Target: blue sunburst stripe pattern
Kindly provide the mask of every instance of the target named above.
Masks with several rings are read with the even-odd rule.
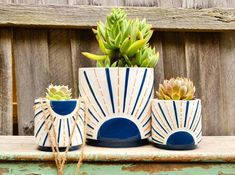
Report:
[[[72,139],[71,146],[77,146],[82,144],[83,140],[83,136],[81,135],[82,133],[78,130],[82,131],[84,127],[84,111],[80,109],[82,108],[84,109],[84,105],[85,105],[83,101],[81,101],[79,109],[78,103],[79,105],[78,100],[75,104],[74,107],[67,115],[56,113],[56,108],[52,107],[50,101],[43,99],[43,106],[39,105],[41,100],[37,99],[36,102],[38,106],[35,110],[35,116],[37,116],[34,120],[35,125],[34,130],[35,135],[37,144],[42,147],[50,147],[51,141],[50,143],[49,132],[52,131],[51,129],[54,125],[56,133],[56,138],[58,142],[58,146],[60,147],[64,147],[64,144],[69,143],[70,137],[72,133],[71,129],[72,129],[73,126],[79,128],[74,130],[74,135],[70,138]],[[78,114],[78,117],[76,117],[76,122],[77,120],[76,126],[73,117]],[[46,121],[50,125],[48,129],[46,127]],[[45,114],[41,112],[43,107],[45,111]],[[64,101],[65,105],[69,103],[68,101]],[[71,105],[72,104],[74,104],[74,100],[71,100]],[[47,105],[47,109],[45,109],[45,102]],[[50,116],[49,108],[50,107],[51,114]],[[51,121],[51,115],[53,118],[53,121]],[[82,137],[76,137],[80,135],[82,136]],[[45,117],[44,115],[47,114],[49,114]]]
[[[125,80],[124,93],[123,106],[123,113],[124,113],[126,105],[126,101],[127,91],[128,86],[129,74],[130,69],[128,68],[127,67],[126,72]]]
[[[145,80],[146,78],[147,70],[146,68],[142,79],[142,80],[140,88],[138,93],[137,98],[134,105],[133,110],[132,110],[131,114],[132,116],[134,112],[139,99],[140,95],[142,91]]]
[[[34,115],[34,119],[40,114],[44,111],[42,110],[39,111],[39,112]],[[48,108],[43,109],[46,111]]]
[[[163,144],[163,142],[155,139],[155,138],[152,137],[152,140],[157,143],[162,144]]]
[[[158,132],[157,132],[155,128],[152,128],[155,133],[159,136],[164,139],[164,137]]]
[[[45,139],[44,137],[43,145],[44,147],[47,140],[49,134],[47,132]],[[49,128],[49,132],[50,131],[53,125],[52,123]],[[56,118],[54,117],[53,121],[55,121]]]
[[[157,123],[166,134],[168,134],[168,133],[157,119],[154,113],[153,114],[154,118]]]
[[[197,103],[196,111],[195,111],[193,119],[191,125],[190,124],[190,129],[191,129],[194,122],[195,118],[196,117],[199,104],[199,100]]]
[[[58,137],[57,140],[59,144],[60,141],[60,136],[61,128],[62,120],[60,118],[59,123],[58,133]]]
[[[166,117],[165,113],[164,113],[160,104],[159,102],[158,105],[158,106],[164,118],[167,123],[167,124],[172,131],[172,128],[170,124],[169,123],[169,122]],[[170,117],[170,116],[169,115],[169,117]]]
[[[99,121],[91,111],[89,108],[88,111],[94,119],[98,122],[99,122]]]
[[[144,128],[147,124],[148,123],[150,122],[151,118],[148,118],[148,119],[143,125]]]
[[[70,133],[70,128],[69,119],[67,117],[67,124],[68,132],[69,138],[71,134]]]
[[[151,116],[151,107],[150,103],[153,96],[153,69],[149,68],[126,68],[122,67],[120,68],[79,68],[79,82],[80,95],[85,99],[87,99],[86,103],[87,107],[87,113],[88,123],[91,127],[87,127],[88,131],[92,137],[88,136],[89,139],[97,140],[98,131],[102,126],[105,123],[110,119],[122,117],[131,121],[136,125],[139,130],[141,135],[141,139],[148,138],[147,134],[151,129],[150,125],[151,123],[149,119]],[[105,109],[105,116],[99,108]],[[106,92],[106,96],[103,95],[103,92]],[[138,77],[141,77],[140,81],[138,81]],[[103,91],[99,90],[102,89]]]
[[[196,125],[195,129],[192,131],[196,132],[194,131],[196,130],[198,126],[200,121],[201,121],[201,114]]]
[[[93,127],[89,124],[86,125],[93,130],[94,130],[94,127]]]
[[[106,75],[106,77],[108,85],[109,92],[110,98],[112,105],[112,110],[114,114],[115,112],[114,101],[113,96],[112,83],[110,77],[110,73],[108,68],[105,69]]]
[[[189,101],[187,101],[186,106],[185,118],[184,123],[184,127],[186,127],[186,125],[188,114],[189,105]]]
[[[83,136],[81,135],[83,135],[80,129],[80,128],[77,123],[74,117],[75,116],[72,117],[76,125],[78,131],[80,135],[81,140],[83,140]]]
[[[151,130],[149,131],[144,135],[147,136],[151,134]]]
[[[37,131],[35,136],[37,137],[40,131],[44,125],[45,123],[45,121],[49,119],[48,118],[51,116],[49,114],[46,118],[46,120],[45,119]]]
[[[139,120],[143,113],[146,109],[147,105],[149,104],[150,98],[151,98],[153,93],[153,89],[154,89],[152,85],[152,88],[150,92],[147,100],[141,112],[137,118]]]
[[[173,101],[174,113],[177,125],[178,129],[179,127],[179,125],[177,111],[175,101]]]
[[[106,116],[106,113],[105,115],[104,111],[101,106],[94,92],[89,80],[87,75],[86,71],[84,71],[84,75],[90,90],[95,100],[101,111],[104,116]]]
[[[152,103],[152,135],[153,141],[157,143],[163,140],[163,144],[167,144],[167,139],[174,134],[176,134],[179,132],[183,132],[187,133],[191,135],[196,145],[197,144],[198,144],[201,139],[202,131],[201,133],[202,128],[201,123],[201,103],[199,99],[194,99],[196,100],[188,100],[183,101],[171,100],[153,100]],[[182,125],[179,125],[178,117],[181,117]],[[175,120],[166,120],[168,119],[172,117],[170,116],[175,116]],[[165,127],[162,126],[169,126],[170,130],[167,132]],[[176,121],[177,127],[174,127],[175,123]],[[162,134],[165,133],[167,134]]]

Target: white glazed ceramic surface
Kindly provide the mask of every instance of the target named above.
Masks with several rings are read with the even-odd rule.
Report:
[[[167,141],[169,137],[173,134],[178,132],[181,131],[188,133],[193,137],[196,146],[199,142],[200,142],[202,137],[201,110],[201,101],[198,99],[192,100],[186,101],[188,100],[159,100],[156,99],[152,100],[152,141],[158,144],[163,145],[167,145]]]
[[[150,102],[153,96],[153,68],[79,68],[79,86],[80,94],[84,99],[88,109],[87,115],[88,121],[88,128],[87,137],[90,139],[97,140],[97,134],[101,126],[107,121],[111,119],[118,118],[124,118],[129,120],[133,122],[137,127],[140,133],[142,139],[148,138],[150,136],[151,128],[150,126],[151,122],[151,106]]]
[[[51,147],[48,132],[46,125],[48,126],[49,130],[53,129],[51,120],[52,121],[53,119],[54,127],[55,125],[56,137],[58,142],[58,146],[61,147],[66,147],[69,143],[70,136],[72,133],[73,127],[75,126],[74,132],[72,138],[71,146],[77,146],[82,144],[84,135],[83,131],[84,129],[84,102],[81,101],[79,110],[79,101],[77,100],[72,100],[76,102],[76,103],[72,109],[69,114],[63,115],[59,114],[54,111],[51,106],[51,101],[45,100],[43,100],[44,108],[44,110],[46,114],[46,116],[44,115],[42,106],[40,104],[40,100],[38,99],[36,100],[35,101],[35,105],[34,126],[34,133],[36,140],[37,144],[42,147]],[[48,105],[51,109],[52,113],[52,120],[51,115],[48,109]],[[78,115],[77,119],[76,121],[77,112],[79,113],[79,117]]]

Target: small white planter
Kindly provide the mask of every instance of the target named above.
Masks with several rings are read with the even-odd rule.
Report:
[[[35,102],[34,128],[34,134],[38,145],[40,150],[47,151],[51,151],[50,137],[49,139],[48,128],[50,131],[53,130],[52,120],[55,127],[56,134],[56,138],[58,143],[59,150],[65,150],[70,141],[70,137],[72,134],[73,127],[76,126],[71,140],[71,145],[70,150],[74,150],[78,149],[83,142],[84,134],[83,135],[84,125],[84,103],[82,100],[79,104],[79,101],[74,99],[75,100],[55,101],[50,101],[45,99],[42,101],[44,106],[44,113],[41,103],[40,99],[36,99]],[[75,113],[79,113],[78,117],[75,117],[78,115]],[[49,110],[49,109],[51,109],[51,114]],[[80,103],[80,108],[78,107]],[[51,117],[52,114],[52,119]]]
[[[194,149],[201,140],[202,136],[201,112],[201,103],[200,99],[190,100],[161,100],[154,99],[152,102],[152,141],[159,147],[167,149],[183,150],[190,149]]]
[[[114,147],[122,147],[137,146],[146,143],[151,131],[150,125],[151,117],[151,106],[150,102],[153,96],[153,68],[79,68],[79,86],[80,94],[86,102],[87,108],[88,128],[87,133],[88,143],[92,145]]]

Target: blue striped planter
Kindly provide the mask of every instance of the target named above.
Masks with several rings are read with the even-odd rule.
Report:
[[[50,140],[47,128],[54,134],[53,130],[53,126],[51,122],[52,120],[55,126],[56,136],[55,134],[58,144],[59,150],[64,151],[69,143],[70,136],[72,135],[72,131],[75,124],[75,129],[71,141],[71,145],[70,150],[75,150],[79,148],[83,141],[84,119],[84,102],[81,100],[79,109],[79,101],[74,99],[75,100],[57,101],[50,101],[45,99],[41,102],[43,102],[43,107],[41,104],[40,99],[36,99],[34,105],[35,105],[34,126],[34,135],[39,149],[45,151],[51,151],[51,147]],[[50,115],[49,107],[52,111]],[[78,115],[75,113],[79,113],[78,117],[75,117]],[[44,112],[42,111],[44,106]],[[51,119],[51,114],[52,116],[53,119]]]
[[[150,125],[151,117],[151,106],[150,102],[153,96],[153,68],[79,68],[79,86],[80,94],[86,102],[87,108],[88,127],[87,132],[87,138],[88,144],[99,146],[114,147],[128,147],[141,145],[147,142],[147,139],[150,135],[151,130]]]
[[[194,149],[201,140],[202,136],[201,111],[201,102],[198,98],[194,100],[152,100],[152,140],[158,147],[168,149],[181,150]]]

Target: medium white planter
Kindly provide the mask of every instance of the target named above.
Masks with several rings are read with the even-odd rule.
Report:
[[[154,77],[152,68],[79,68],[79,86],[80,94],[83,98],[87,106],[87,115],[88,121],[87,138],[88,144],[100,146],[115,147],[122,147],[137,146],[146,143],[151,131],[150,125],[151,117],[151,106],[150,102],[153,96],[153,81]]]
[[[154,99],[152,102],[152,141],[159,147],[167,149],[183,150],[190,149],[194,149],[201,140],[202,136],[201,112],[201,103],[200,99],[190,100],[161,100]]]
[[[42,107],[40,99],[36,99],[35,102],[34,129],[34,133],[36,140],[39,149],[45,151],[51,151],[51,146],[49,138],[48,129],[49,129],[53,135],[53,129],[52,120],[55,127],[56,135],[55,134],[58,144],[59,150],[65,150],[70,141],[70,137],[72,134],[71,140],[71,145],[70,150],[74,150],[78,149],[83,142],[84,134],[83,135],[84,125],[84,103],[82,100],[79,104],[79,101],[74,99],[75,100],[55,101],[50,101],[45,99],[41,102],[44,102]],[[75,129],[73,135],[72,135],[73,128],[75,125]],[[44,112],[42,111],[44,106]],[[78,117],[76,113],[79,113]]]

